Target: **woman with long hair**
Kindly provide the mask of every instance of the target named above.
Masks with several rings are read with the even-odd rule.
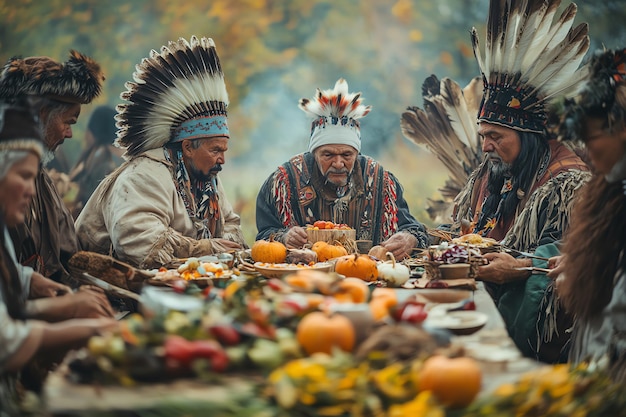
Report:
[[[568,139],[581,140],[586,144],[595,175],[585,187],[573,211],[571,226],[563,247],[564,258],[549,276],[557,277],[558,292],[565,306],[575,317],[574,333],[570,355],[570,361],[595,360],[608,357],[618,378],[624,381],[626,374],[626,49],[603,51],[595,54],[590,61],[590,73],[584,84],[578,97],[567,104],[562,133]]]
[[[7,228],[23,222],[35,190],[34,182],[38,172],[43,149],[40,133],[37,122],[27,102],[22,100],[13,105],[0,102],[0,416],[20,415],[19,405],[20,399],[16,386],[18,379],[18,372],[32,360],[38,353],[48,352],[52,349],[68,349],[86,341],[92,336],[103,330],[116,327],[116,320],[108,318],[86,319],[75,319],[50,323],[28,319],[30,313],[27,298],[23,293],[29,289],[24,287],[14,249]]]

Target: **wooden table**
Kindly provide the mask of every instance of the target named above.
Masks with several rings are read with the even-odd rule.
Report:
[[[224,395],[236,390],[242,394],[250,393],[254,385],[242,377],[226,377],[220,385],[212,385],[190,380],[179,380],[164,384],[139,385],[131,387],[114,386],[98,387],[72,384],[65,379],[62,370],[51,375],[45,387],[45,393],[48,403],[48,409],[52,416],[105,415],[129,415],[126,410],[135,410],[163,403],[169,400],[200,401],[210,398],[218,401],[228,396]],[[467,355],[478,359],[483,371],[483,395],[490,392],[501,383],[516,380],[521,374],[539,366],[537,362],[522,357],[506,330],[504,323],[495,305],[481,282],[474,294],[474,300],[478,311],[485,313],[489,317],[486,325],[476,333],[466,336],[455,336],[452,342],[462,345]],[[398,290],[400,299],[405,298],[417,290]],[[109,414],[102,414],[106,410]]]

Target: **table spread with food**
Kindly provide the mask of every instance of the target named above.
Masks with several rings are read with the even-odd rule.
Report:
[[[48,413],[54,416],[102,415],[225,416],[369,416],[604,415],[604,411],[626,407],[623,387],[613,386],[601,371],[581,366],[573,370],[567,365],[546,366],[522,357],[510,338],[492,299],[476,276],[485,252],[507,250],[494,241],[473,234],[454,238],[440,233],[441,244],[415,251],[411,257],[400,261],[382,247],[355,240],[354,229],[324,221],[308,227],[310,245],[295,251],[274,240],[256,241],[249,250],[177,260],[156,270],[139,270],[110,257],[89,252],[78,252],[70,262],[75,278],[87,284],[101,286],[111,297],[129,300],[130,311],[121,319],[118,331],[92,337],[85,348],[71,352],[47,380],[44,399]]]

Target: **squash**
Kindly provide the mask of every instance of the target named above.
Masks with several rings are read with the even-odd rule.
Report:
[[[370,293],[368,285],[362,280],[358,278],[348,277],[338,282],[333,297],[337,302],[344,303],[364,303],[368,300]]]
[[[346,352],[351,352],[355,345],[355,330],[351,322],[347,317],[337,314],[330,316],[321,312],[313,312],[306,315],[299,323],[297,327],[296,334],[297,341],[308,355],[320,352],[331,354],[334,346]]]
[[[390,288],[375,288],[371,295],[370,308],[375,321],[381,321],[390,316],[390,310],[398,304],[398,300],[396,291]]]
[[[259,240],[254,243],[251,249],[251,257],[255,262],[272,263],[284,263],[287,256],[287,249],[285,245],[279,241],[275,241],[273,235],[271,235],[269,241],[263,240]]]
[[[390,286],[397,287],[401,286],[408,281],[410,274],[410,269],[405,265],[396,262],[394,255],[390,251],[385,254],[389,260],[381,263],[377,266],[379,278],[387,282]]]
[[[373,281],[377,279],[378,275],[377,262],[367,255],[354,254],[340,257],[336,260],[335,269],[334,271],[347,277],[355,277],[360,278],[365,281]]]
[[[322,241],[317,241],[319,242],[314,243],[311,249],[313,251],[317,254],[317,258],[319,262],[324,262],[329,260],[335,258],[347,255],[348,253],[344,246],[340,244],[333,244]]]
[[[480,367],[474,359],[466,357],[454,358],[450,358],[440,355],[436,355],[427,359],[418,373],[417,378],[420,391],[427,390],[431,390],[441,404],[454,408],[459,408],[468,406],[478,394],[481,388],[482,378],[482,372]]]

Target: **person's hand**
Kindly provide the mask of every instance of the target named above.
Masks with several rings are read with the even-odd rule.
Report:
[[[295,249],[299,249],[303,247],[308,241],[308,236],[306,231],[304,227],[298,226],[294,226],[285,233],[284,238],[284,243],[287,248]]]
[[[114,312],[105,294],[101,289],[88,286],[84,286],[76,292],[56,297],[48,297],[35,300],[29,300],[27,304],[27,316],[30,318],[52,322],[57,322],[81,318],[98,318],[102,317],[113,318]]]
[[[45,277],[41,273],[33,272],[31,279],[29,294],[29,299],[35,299],[49,297],[54,297],[60,295],[68,294],[72,292],[71,288],[67,286]]]
[[[559,255],[549,258],[548,264],[548,268],[552,270],[546,275],[554,280],[564,271],[565,265],[565,255]]]
[[[210,239],[213,253],[224,253],[236,250],[242,249],[241,245],[238,243],[230,240],[218,238]]]
[[[108,332],[112,332],[116,330],[119,326],[119,322],[116,320],[111,318],[101,317],[102,318],[83,319],[79,319],[81,323],[92,329],[92,335],[100,335]]]
[[[489,263],[479,268],[478,278],[482,280],[499,284],[525,279],[530,276],[530,271],[520,271],[513,269],[516,268],[532,266],[532,260],[523,258],[519,259],[515,258],[507,253],[494,252],[484,254],[482,259],[486,259]]]
[[[417,238],[411,234],[406,232],[398,232],[385,241],[380,243],[380,245],[386,248],[388,252],[392,252],[396,260],[402,260],[410,256],[417,243]]]
[[[555,280],[555,287],[558,294],[559,289],[563,284],[565,280],[565,274],[564,274],[566,259],[566,255],[558,255],[560,256],[551,257],[548,262],[548,268],[553,269],[546,275]]]
[[[115,314],[103,290],[89,286],[82,286],[78,292],[61,297],[68,303],[67,311],[70,316],[67,318],[94,318],[105,317],[112,318]]]

